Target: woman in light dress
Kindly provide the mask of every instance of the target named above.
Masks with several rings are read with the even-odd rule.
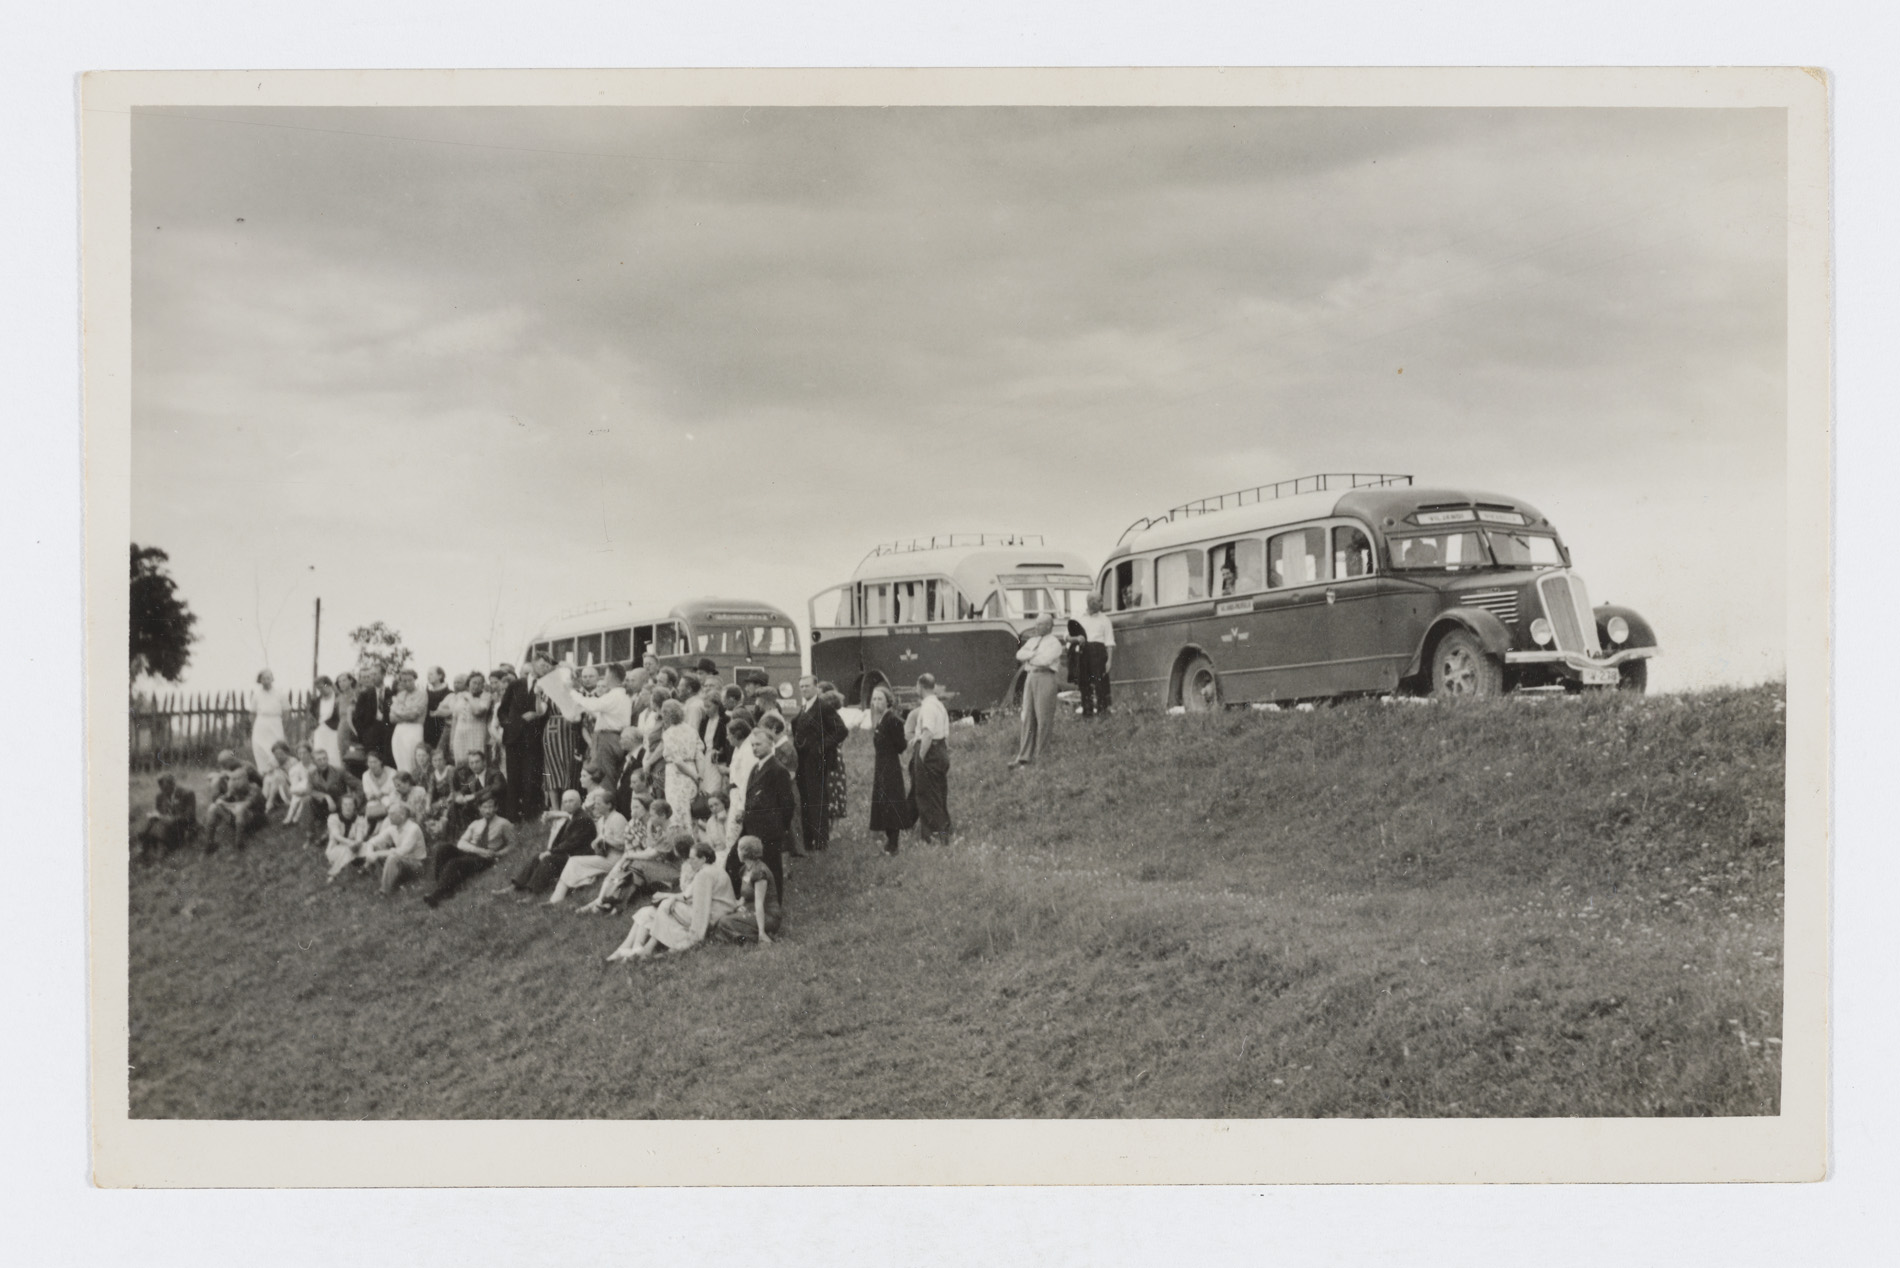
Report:
[[[314,708],[316,724],[311,739],[313,750],[320,749],[328,753],[330,765],[338,769],[342,768],[342,749],[339,736],[339,725],[344,709],[335,684],[328,676],[320,676],[315,683],[317,693]]]
[[[265,772],[276,768],[277,761],[273,754],[274,747],[286,742],[284,723],[285,700],[274,688],[274,677],[269,669],[264,669],[256,676],[257,690],[252,694],[251,709],[254,717],[252,735],[254,765],[258,771]]]
[[[459,765],[464,762],[470,752],[480,751],[487,755],[488,721],[494,702],[486,690],[486,676],[480,670],[469,674],[462,687],[448,698],[437,712],[451,718],[450,745],[455,762]]]
[[[395,692],[390,703],[389,716],[393,728],[391,742],[394,769],[414,775],[427,772],[427,758],[423,758],[421,770],[417,768],[417,756],[424,743],[424,721],[427,711],[427,692],[417,684],[415,670],[406,668],[398,671]]]
[[[740,906],[724,868],[715,864],[713,848],[702,841],[693,846],[693,857],[700,865],[681,893],[662,897],[656,905],[641,908],[635,913],[627,939],[607,958],[611,961],[650,957],[662,949],[685,951],[703,942],[709,930]]]
[[[660,737],[662,754],[665,765],[665,798],[672,810],[671,826],[692,830],[691,809],[693,799],[700,793],[699,758],[705,747],[696,730],[686,721],[683,704],[675,699],[668,699],[662,704],[661,718],[664,728]]]

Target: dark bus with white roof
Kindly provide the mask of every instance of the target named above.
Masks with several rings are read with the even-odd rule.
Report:
[[[1231,703],[1290,702],[1368,693],[1487,696],[1532,687],[1647,689],[1647,660],[1658,653],[1654,631],[1636,611],[1606,604],[1593,607],[1561,537],[1543,514],[1521,499],[1461,488],[1417,488],[1408,474],[1325,473],[1202,499],[1130,525],[1098,574],[1097,588],[1117,633],[1111,680],[1116,700],[1200,712]]]
[[[766,684],[797,683],[801,662],[798,633],[788,615],[764,602],[746,599],[702,598],[671,604],[632,601],[606,601],[576,609],[551,620],[531,638],[523,659],[545,650],[553,662],[578,667],[614,662],[637,667],[649,652],[663,665],[686,670],[709,657],[732,682]]]

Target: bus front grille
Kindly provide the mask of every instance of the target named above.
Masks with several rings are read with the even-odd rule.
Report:
[[[1542,577],[1539,583],[1544,608],[1553,628],[1555,645],[1559,651],[1599,655],[1600,646],[1596,636],[1595,621],[1582,577],[1558,570]]]

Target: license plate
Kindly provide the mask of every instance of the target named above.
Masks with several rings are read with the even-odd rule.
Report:
[[[1612,667],[1600,668],[1588,667],[1581,671],[1583,684],[1587,686],[1611,686],[1618,683],[1620,676],[1619,669]]]

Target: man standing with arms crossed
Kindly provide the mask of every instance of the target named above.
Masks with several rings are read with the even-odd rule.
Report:
[[[1091,593],[1087,600],[1087,614],[1075,619],[1083,632],[1083,640],[1078,653],[1078,686],[1080,691],[1083,717],[1092,717],[1099,713],[1105,715],[1109,712],[1111,691],[1109,669],[1115,642],[1112,623],[1104,613],[1100,596]]]
[[[1062,662],[1066,641],[1053,633],[1054,614],[1044,612],[1017,652],[1017,658],[1024,668],[1020,739],[1018,755],[1008,765],[1013,769],[1033,763],[1049,739],[1056,710],[1058,667]]]

